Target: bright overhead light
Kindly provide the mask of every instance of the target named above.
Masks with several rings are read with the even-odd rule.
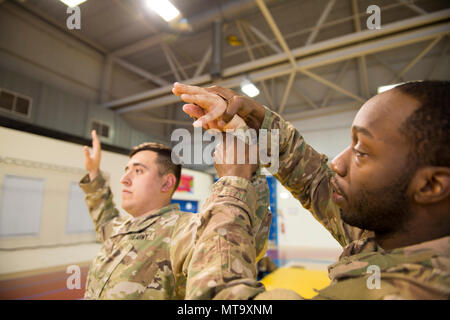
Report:
[[[397,86],[403,84],[401,83],[396,83],[398,84],[394,84],[382,86],[378,87],[377,92],[378,94],[389,90]]]
[[[176,18],[181,15],[180,14],[179,10],[168,0],[147,0],[146,3],[150,9],[154,11],[166,21],[168,22]]]
[[[82,3],[86,2],[88,0],[60,0],[61,2],[65,4],[69,7],[75,7]]]
[[[241,82],[241,89],[244,93],[250,97],[254,97],[258,95],[259,95],[260,91],[259,90],[250,80],[246,79]]]

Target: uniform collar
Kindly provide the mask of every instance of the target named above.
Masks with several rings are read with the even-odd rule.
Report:
[[[434,251],[437,254],[441,256],[450,256],[450,236],[447,236],[440,238],[420,243],[400,248],[397,248],[390,251],[392,253],[396,253],[401,252],[407,255],[430,250]]]
[[[145,229],[151,225],[155,222],[161,217],[165,215],[170,214],[174,212],[180,212],[180,208],[179,204],[171,204],[164,207],[155,210],[149,213],[144,216],[138,217],[131,217],[126,220],[116,228],[112,233],[111,237],[118,236],[116,235],[131,233],[135,232],[139,232]]]

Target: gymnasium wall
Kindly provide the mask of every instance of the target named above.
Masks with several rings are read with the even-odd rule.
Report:
[[[76,144],[1,127],[0,128],[0,191],[0,210],[4,207],[5,201],[3,197],[5,180],[12,177],[39,179],[43,181],[44,189],[42,201],[42,208],[38,223],[38,230],[36,234],[5,236],[0,236],[0,274],[87,261],[91,260],[97,252],[99,248],[93,232],[72,232],[68,224],[69,208],[69,197],[71,190],[71,183],[77,184],[85,173],[84,166],[83,146]],[[121,211],[121,185],[119,181],[128,160],[128,156],[103,150],[101,168],[109,177],[116,205]],[[200,208],[209,194],[212,183],[212,178],[209,174],[186,169],[182,173],[194,177],[192,192],[175,192],[173,199],[198,200]],[[14,218],[14,222],[21,221],[24,225],[31,224],[27,216],[27,212],[17,212],[20,218]],[[18,226],[4,226],[3,230],[7,231]],[[26,192],[24,192],[24,202],[30,201]],[[82,213],[87,215],[87,210]]]
[[[137,144],[137,140],[143,139],[166,142],[168,138],[156,135],[151,136],[133,128],[120,116],[110,110],[100,106],[100,98],[102,90],[101,76],[104,71],[104,59],[102,54],[95,49],[80,42],[40,19],[10,3],[4,3],[0,12],[0,88],[32,98],[31,113],[28,117],[6,112],[0,108],[0,115],[24,122],[87,138],[90,137],[90,121],[95,120],[100,121],[110,127],[110,137],[104,142],[127,149]],[[105,85],[106,99],[115,99],[154,88],[148,81],[144,81],[138,76],[116,65],[112,68],[110,83]],[[156,133],[163,124],[151,123]]]

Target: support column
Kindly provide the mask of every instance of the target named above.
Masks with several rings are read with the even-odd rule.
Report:
[[[217,20],[213,23],[212,54],[212,58],[211,63],[210,74],[213,79],[217,79],[221,77],[222,73],[222,24],[223,24],[221,20]]]

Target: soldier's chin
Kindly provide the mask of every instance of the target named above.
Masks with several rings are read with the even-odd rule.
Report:
[[[361,229],[365,229],[372,230],[368,224],[367,219],[364,219],[364,217],[363,213],[358,212],[357,214],[354,210],[348,210],[340,209],[341,217],[342,220],[347,224],[351,226],[356,227]]]
[[[122,209],[124,209],[127,213],[132,214],[132,208],[133,208],[132,204],[125,200],[122,200]]]
[[[396,228],[394,224],[388,225],[389,224],[380,223],[371,218],[366,216],[362,213],[354,214],[356,213],[342,212],[341,210],[341,217],[344,222],[349,225],[363,230],[367,230],[372,231],[379,235],[391,233]]]

